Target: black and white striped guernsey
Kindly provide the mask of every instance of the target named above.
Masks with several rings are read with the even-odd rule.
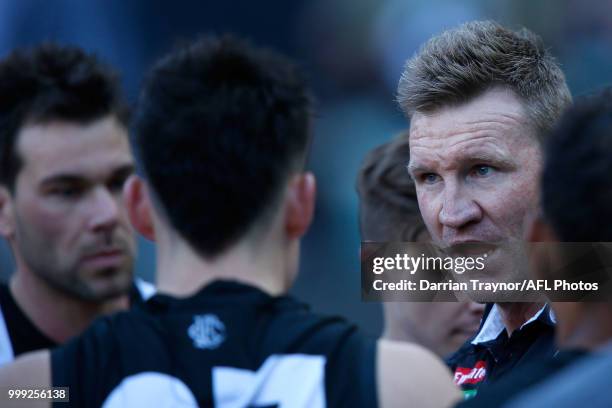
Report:
[[[171,407],[307,407],[375,407],[377,403],[375,373],[375,340],[365,337],[352,325],[340,318],[319,316],[313,313],[303,304],[288,296],[272,297],[253,287],[230,281],[214,281],[192,297],[181,299],[159,294],[140,307],[113,316],[100,319],[80,337],[52,352],[52,385],[70,387],[70,406],[81,407],[138,407],[142,406]]]
[[[12,361],[18,356],[25,353],[37,350],[56,347],[57,343],[40,331],[21,309],[18,305],[10,292],[8,285],[1,283],[0,286],[0,366]],[[154,286],[143,280],[136,278],[132,287],[130,294],[130,301],[131,305],[136,305],[142,303],[152,296],[155,292]]]

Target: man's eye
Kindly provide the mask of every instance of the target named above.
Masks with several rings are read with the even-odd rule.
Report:
[[[426,173],[421,176],[421,178],[422,182],[426,184],[433,184],[438,181],[439,177],[437,174],[433,173]]]
[[[488,165],[478,165],[473,168],[473,172],[476,176],[481,177],[485,177],[489,176],[493,173],[495,169],[492,167]]]
[[[83,191],[83,189],[78,187],[58,187],[50,190],[50,193],[53,195],[64,198],[73,198],[77,197],[81,195]]]

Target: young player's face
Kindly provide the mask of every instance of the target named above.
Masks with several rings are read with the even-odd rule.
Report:
[[[134,170],[126,129],[112,115],[85,125],[59,121],[25,126],[18,135],[17,152],[22,162],[12,197],[14,212],[14,235],[11,240],[17,254],[29,269],[53,286],[74,296],[92,301],[105,299],[124,294],[131,286],[135,241],[121,197],[124,181]]]
[[[537,182],[541,166],[540,147],[520,100],[512,92],[502,88],[495,88],[466,103],[442,108],[431,113],[415,113],[412,119],[410,133],[410,171],[415,180],[420,210],[434,241],[444,246],[458,249],[457,244],[469,242],[490,243],[495,245],[482,245],[488,256],[486,271],[490,280],[505,280],[525,273],[525,258],[519,243],[524,237],[524,225],[528,214],[536,208],[539,200]]]
[[[384,303],[388,323],[398,326],[394,329],[398,332],[405,331],[416,341],[442,357],[447,356],[458,349],[465,341],[476,333],[485,306],[474,302],[467,301],[463,302],[394,302]]]

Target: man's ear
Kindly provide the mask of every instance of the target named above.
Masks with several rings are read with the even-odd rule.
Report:
[[[316,184],[314,175],[309,172],[305,173],[301,173],[293,177],[289,184],[286,205],[285,230],[289,238],[297,239],[304,235],[308,229],[313,219],[316,197]]]
[[[125,183],[123,191],[125,203],[130,221],[133,227],[143,236],[151,241],[155,241],[155,232],[153,219],[152,215],[151,200],[148,190],[143,179],[136,175],[131,175]]]
[[[0,186],[0,235],[4,236],[7,240],[13,236],[15,228],[14,211],[12,195],[6,186]]]

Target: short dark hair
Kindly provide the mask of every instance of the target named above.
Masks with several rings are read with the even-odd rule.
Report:
[[[364,160],[358,174],[357,183],[357,191],[360,199],[359,210],[359,216],[361,236],[363,241],[390,242],[413,242],[425,227],[419,210],[414,183],[407,170],[410,154],[408,139],[408,131],[400,134],[393,140],[370,151]]]
[[[544,137],[554,125],[563,111],[571,102],[571,96],[564,75],[556,61],[544,47],[540,38],[528,29],[512,31],[492,21],[473,21],[442,33],[430,39],[415,56],[408,60],[398,86],[398,103],[409,117],[416,111],[427,112],[446,106],[465,102],[496,85],[506,86],[517,94],[525,104],[526,114],[533,124],[539,138]]]
[[[115,114],[121,123],[127,127],[128,119],[128,109],[120,89],[118,73],[98,60],[93,54],[89,54],[77,47],[47,43],[30,49],[16,49],[0,62],[0,182],[14,191],[15,181],[22,164],[22,160],[16,151],[17,137],[21,128],[27,124],[43,123],[55,119],[86,123],[110,114]]]
[[[550,136],[545,147],[545,161],[542,178],[542,204],[544,215],[561,241],[570,242],[612,242],[612,90],[608,89],[600,94],[581,99],[566,112]]]
[[[203,38],[165,57],[154,67],[145,83],[135,116],[134,129],[134,148],[138,161],[154,191],[155,200],[172,226],[200,255],[211,258],[219,254],[249,231],[267,210],[273,209],[284,183],[291,173],[303,168],[310,135],[311,98],[301,74],[295,65],[283,57],[270,51],[253,47],[246,42],[229,36]]]

